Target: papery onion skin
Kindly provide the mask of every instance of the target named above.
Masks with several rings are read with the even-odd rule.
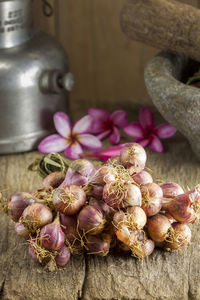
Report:
[[[34,248],[30,243],[28,249],[29,254],[34,261],[38,263],[39,263],[39,260],[36,253],[35,254],[35,249]]]
[[[113,208],[112,208],[108,205],[102,200],[98,200],[92,197],[91,197],[89,201],[89,205],[93,206],[95,208],[103,214],[104,217],[105,215],[106,220],[107,220],[111,219],[114,213],[115,212]]]
[[[18,223],[15,224],[15,231],[19,237],[26,239],[30,238],[29,237],[29,232],[26,227],[22,224],[18,222]]]
[[[40,242],[43,247],[49,250],[57,250],[63,247],[65,239],[65,237],[60,225],[59,217],[55,217],[57,218],[53,221],[53,223],[48,224],[43,227],[40,232]]]
[[[92,206],[91,205],[87,205],[81,210],[78,216],[78,222],[79,228],[85,232],[85,233],[89,233],[91,235],[96,235],[102,232],[105,227],[106,220],[101,212]]]
[[[125,183],[122,192],[118,194],[118,188],[112,188],[112,185],[106,184],[104,187],[103,194],[103,198],[106,203],[114,209],[118,209],[123,208],[130,206],[141,206],[142,202],[142,196],[140,190],[140,188],[134,184],[130,183]]]
[[[31,232],[33,233],[34,232],[39,228],[40,228],[52,222],[53,217],[52,212],[49,207],[40,203],[34,203],[25,208],[25,209],[23,212],[21,219],[20,217],[20,222]]]
[[[104,240],[103,236],[99,236],[87,235],[87,241],[86,245],[88,253],[89,254],[94,254],[100,256],[106,256],[108,253],[110,249],[110,242],[105,240]]]
[[[176,250],[183,246],[188,244],[191,240],[191,231],[188,225],[179,223],[180,222],[177,222],[172,224],[172,227],[176,233],[177,234],[179,234],[179,237],[175,240],[172,239],[171,242],[165,242],[165,248],[168,248],[172,250]]]
[[[72,186],[63,186],[58,188],[53,194],[53,202],[55,207],[57,211],[66,215],[73,215],[77,213],[82,208],[86,201],[86,195],[84,191],[81,187],[74,185],[70,185]]]
[[[120,160],[122,164],[123,164],[125,168],[129,169],[129,171],[131,175],[135,173],[141,172],[144,168],[146,163],[147,157],[146,152],[142,146],[136,143],[128,143],[130,144],[126,144],[122,149],[120,153]]]
[[[166,198],[173,198],[175,196],[182,194],[184,194],[184,192],[181,186],[176,183],[172,182],[168,182],[168,183],[161,184],[160,186],[162,189],[163,193],[163,197]]]
[[[132,175],[133,180],[138,184],[141,185],[149,183],[152,183],[153,182],[153,178],[152,178],[151,174],[144,170],[143,170],[140,172]]]
[[[147,220],[147,229],[150,236],[153,241],[157,242],[161,242],[165,241],[166,237],[167,237],[168,231],[171,226],[171,224],[167,217],[163,215],[160,214],[153,216]]]
[[[145,212],[147,216],[151,216],[155,215],[161,210],[162,204],[162,200],[163,194],[162,190],[159,185],[158,185],[155,183],[148,183],[141,186],[141,191],[143,199],[142,202],[142,208]]]
[[[128,229],[128,227],[124,225],[123,227],[122,225],[120,229],[115,231],[115,233],[117,237],[118,240],[122,242],[127,246],[131,246],[137,239],[138,231],[136,230],[132,231]]]
[[[11,196],[11,197],[8,204],[8,213],[12,220],[16,222],[18,222],[25,208],[29,205],[35,202],[35,200],[33,196],[31,194],[21,192],[23,193],[17,193]]]
[[[167,212],[168,208],[169,204],[170,204],[171,200],[172,199],[176,196],[181,195],[179,194],[184,194],[184,192],[181,186],[176,183],[172,182],[168,182],[159,186],[162,188],[163,193],[163,197],[164,199],[162,205],[162,210],[166,210]]]
[[[102,186],[115,180],[117,175],[115,169],[113,167],[106,165],[102,165],[104,166],[99,166],[97,167],[95,172],[91,177],[89,181],[92,184],[96,185],[100,185]]]
[[[161,211],[160,213],[161,213],[165,216],[167,217],[171,224],[175,222],[177,222],[171,215],[168,211],[163,211],[165,212]]]
[[[154,250],[155,246],[155,244],[153,240],[149,239],[145,240],[142,247],[143,251],[143,256],[144,258],[152,254]]]
[[[134,207],[128,207],[127,210],[126,214],[128,218],[129,225],[131,230],[138,229],[136,230],[142,229],[145,225],[147,221],[147,218],[145,213],[141,207],[136,206]]]
[[[76,216],[67,216],[63,214],[60,214],[60,221],[62,230],[64,233],[65,234],[65,238],[70,242],[74,241],[77,237],[78,239],[77,224]]]
[[[197,218],[196,214],[191,205],[190,194],[186,193],[188,194],[182,194],[175,197],[174,200],[170,201],[168,208],[169,213],[170,213],[175,220],[182,223],[193,223],[196,219]]]
[[[74,160],[68,169],[66,176],[62,184],[62,185],[66,186],[73,185],[82,186],[86,184],[95,171],[95,169],[92,163],[89,161],[85,159],[76,159],[78,160]]]
[[[52,187],[52,188],[56,188],[60,186],[64,180],[65,178],[65,174],[61,172],[54,172],[50,174],[43,180],[43,186],[47,188]]]
[[[69,249],[64,245],[61,249],[58,250],[58,254],[55,258],[56,265],[60,267],[62,267],[66,265],[70,259],[71,254],[70,253]]]
[[[91,187],[91,191],[87,194],[90,194],[88,195],[94,197],[98,199],[102,199],[103,195],[103,189],[104,187],[100,185],[94,185]]]

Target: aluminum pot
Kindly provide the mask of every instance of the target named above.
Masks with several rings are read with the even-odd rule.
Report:
[[[72,88],[74,82],[73,75],[69,72],[68,61],[66,54],[60,45],[49,35],[39,30],[34,29],[32,25],[31,6],[31,0],[0,0],[0,153],[12,153],[32,150],[36,148],[38,142],[46,135],[54,131],[53,120],[52,116],[57,111],[69,112],[68,97],[68,93]]]

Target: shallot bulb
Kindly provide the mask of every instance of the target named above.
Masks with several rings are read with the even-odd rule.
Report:
[[[145,212],[139,207],[128,207],[126,213],[122,211],[116,212],[113,218],[113,224],[115,227],[115,232],[118,239],[128,246],[129,246],[133,243],[134,243],[137,238],[139,233],[138,230],[142,229],[145,225],[147,221],[147,218]]]
[[[149,183],[152,183],[153,182],[153,178],[152,178],[151,174],[144,170],[143,170],[140,172],[132,175],[133,180],[138,184],[141,185]]]
[[[56,257],[55,256],[55,261],[57,266],[61,267],[66,265],[70,259],[71,254],[70,253],[69,249],[64,245],[61,249],[58,250],[58,253]]]
[[[81,210],[78,216],[78,224],[80,229],[87,233],[91,235],[96,235],[102,232],[105,227],[106,220],[101,211],[98,210],[94,207],[90,205],[87,205]]]
[[[152,254],[153,251],[155,247],[155,244],[153,240],[149,239],[145,239],[142,241],[138,241],[131,245],[130,250],[131,248],[132,254],[133,256],[139,258],[143,259],[144,258]]]
[[[84,191],[81,187],[74,185],[70,185],[72,186],[64,186],[57,188],[53,194],[53,202],[56,209],[58,211],[66,215],[73,215],[77,213],[82,207],[84,204],[86,200],[86,195]]]
[[[10,216],[13,221],[18,222],[25,208],[29,205],[35,202],[35,198],[30,194],[21,192],[23,193],[19,193],[12,195],[9,201],[8,206],[8,212]]]
[[[94,197],[98,199],[102,199],[103,195],[103,189],[104,187],[100,185],[91,185],[90,188],[90,192],[89,190],[88,195]]]
[[[62,229],[63,233],[64,232],[66,240],[70,242],[72,242],[78,238],[77,225],[77,221],[75,216],[67,216],[63,214],[60,214],[60,221]]]
[[[28,250],[29,254],[34,261],[40,263],[40,261],[35,250],[34,246],[31,244],[29,244]]]
[[[159,185],[158,185],[155,183],[148,183],[141,186],[142,200],[142,208],[145,212],[147,216],[152,216],[156,214],[161,210],[162,204],[162,200],[163,194],[162,190]]]
[[[153,241],[157,242],[161,242],[165,241],[168,235],[168,230],[170,229],[171,225],[170,221],[169,220],[166,216],[159,214],[155,215],[148,219],[147,224],[147,229],[150,236]]]
[[[19,237],[26,239],[30,238],[29,237],[29,232],[26,227],[22,224],[20,223],[16,223],[15,226],[15,231]]]
[[[89,182],[92,184],[96,185],[100,185],[102,186],[106,184],[104,183],[109,183],[115,180],[117,175],[117,173],[114,167],[108,165],[105,165],[97,167],[95,172],[92,177],[91,177]]]
[[[65,178],[65,174],[61,172],[54,172],[50,174],[43,180],[43,186],[47,188],[52,187],[52,188],[56,188],[61,185],[61,184],[64,180]]]
[[[125,182],[115,181],[113,182],[104,186],[103,194],[103,198],[106,203],[113,208],[116,209],[124,208],[130,206],[141,206],[142,201],[142,197],[140,189],[138,186],[130,182]]]
[[[141,172],[144,168],[146,163],[147,156],[145,151],[143,147],[140,145],[136,143],[128,143],[130,144],[126,144],[122,149],[120,153],[120,160],[124,167],[128,169],[129,169],[130,174]]]
[[[104,235],[99,236],[87,235],[87,241],[86,245],[88,253],[89,254],[94,254],[100,256],[106,256],[108,253],[110,249],[110,241],[105,238]]]
[[[53,217],[52,212],[49,207],[40,203],[33,203],[25,208],[20,219],[20,223],[21,223],[26,227],[30,234],[31,233],[35,233],[37,229],[42,227],[52,222]]]
[[[74,160],[68,169],[66,176],[62,184],[65,186],[72,185],[82,186],[88,183],[89,179],[95,171],[95,169],[92,163],[89,161],[85,159],[76,159],[78,160]]]
[[[188,225],[176,222],[172,224],[172,227],[168,234],[165,245],[165,248],[168,248],[172,250],[176,250],[183,246],[188,244],[190,242],[191,238],[191,231]]]
[[[169,212],[175,220],[181,223],[192,223],[199,217],[200,213],[200,200],[198,195],[195,196],[195,192],[191,193],[182,194],[177,196],[171,201],[170,202],[168,206],[168,210]],[[194,196],[196,199],[192,200]]]
[[[162,189],[163,193],[163,197],[162,210],[168,210],[168,207],[171,200],[172,199],[176,196],[181,195],[179,194],[184,194],[184,192],[181,186],[176,183],[172,182],[171,182],[160,185],[160,186]]]
[[[93,206],[95,208],[103,214],[104,217],[105,215],[106,220],[107,220],[111,219],[114,213],[114,209],[109,206],[102,200],[98,200],[92,197],[91,197],[89,201],[89,205]]]
[[[41,245],[45,248],[49,250],[57,250],[63,247],[65,239],[65,237],[60,225],[60,223],[59,216],[57,216],[54,221],[50,224],[46,225],[41,229],[40,233],[40,237],[39,237]]]

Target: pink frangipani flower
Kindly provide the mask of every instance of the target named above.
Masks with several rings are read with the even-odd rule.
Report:
[[[88,111],[89,114],[93,119],[92,133],[95,133],[100,140],[108,136],[109,136],[109,140],[111,144],[118,144],[120,140],[120,135],[119,128],[122,128],[128,124],[128,121],[126,112],[122,110],[119,110],[115,111],[111,114],[109,114],[105,109],[90,108]]]
[[[42,140],[38,147],[38,150],[43,153],[59,152],[63,152],[68,157],[72,159],[76,159],[80,158],[80,154],[83,152],[82,147],[89,150],[93,151],[97,151],[101,149],[102,145],[101,141],[96,137],[87,133],[91,131],[90,130],[92,125],[92,117],[88,115],[85,116],[78,121],[72,126],[71,122],[69,118],[65,113],[61,112],[54,113],[54,124],[58,134],[54,134],[49,136]]]
[[[145,107],[140,110],[139,115],[139,121],[141,122],[133,122],[123,128],[124,132],[128,135],[137,138],[133,141],[137,143],[138,143],[144,147],[148,146],[150,149],[156,152],[163,152],[163,145],[160,139],[164,139],[172,137],[176,132],[176,128],[174,128],[171,124],[167,123],[158,125],[160,126],[155,127],[153,113],[147,108]]]

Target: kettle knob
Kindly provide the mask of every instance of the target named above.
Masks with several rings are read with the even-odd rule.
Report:
[[[74,87],[75,83],[74,76],[71,72],[67,72],[69,73],[64,74],[60,80],[59,78],[59,81],[62,87],[68,91],[71,92]]]
[[[54,93],[58,94],[65,90],[69,92],[71,92],[75,84],[74,76],[71,72],[63,73],[61,71],[55,70],[49,70],[42,73],[42,74],[39,80],[39,84],[40,88],[43,93]]]

